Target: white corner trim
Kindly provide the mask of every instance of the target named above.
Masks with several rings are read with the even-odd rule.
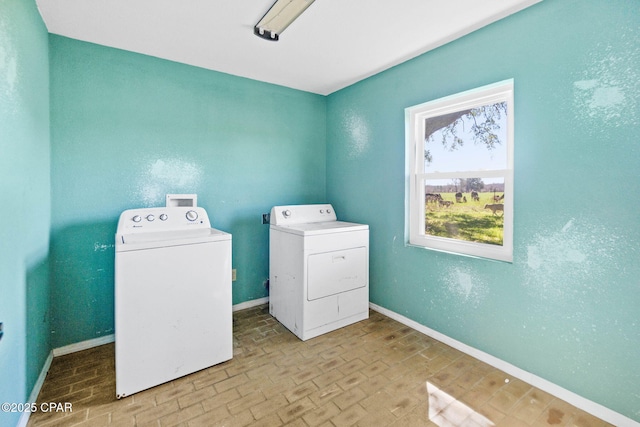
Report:
[[[114,334],[113,334],[61,347],[51,350],[42,368],[39,376],[30,394],[28,402],[31,403],[36,403],[38,396],[46,378],[48,372],[50,368],[54,357],[63,355],[95,347],[115,341],[114,340]],[[29,412],[23,412],[18,422],[17,427],[26,427],[30,416]]]
[[[52,351],[50,351],[46,359],[39,375],[28,399],[28,403],[36,403],[40,391],[43,385],[47,374],[52,362],[54,356]],[[17,424],[17,427],[26,427],[28,423],[31,412],[23,412]]]
[[[65,355],[110,343],[115,341],[115,334],[111,334],[105,336],[76,343],[53,349],[49,354],[42,368],[39,376],[31,392],[28,402],[33,403],[37,402],[37,398],[42,387],[54,357]],[[257,299],[248,301],[234,305],[232,308],[234,312],[268,303],[269,298],[267,297]],[[23,412],[18,422],[17,427],[26,427],[31,413]]]
[[[543,378],[526,371],[503,360],[456,340],[397,313],[370,302],[370,308],[413,329],[452,347],[475,358],[507,373],[564,401],[609,423],[617,426],[634,427],[640,427],[640,423],[597,403],[583,397]]]
[[[53,358],[53,352],[50,352],[45,362],[38,378],[36,382],[29,398],[29,402],[36,402],[40,391],[45,380],[47,374],[52,362]]]
[[[234,305],[233,306],[233,312],[238,311],[268,303],[269,299],[269,297],[264,297],[258,299],[247,301]]]
[[[111,343],[115,341],[115,334],[105,335],[105,336],[84,341],[52,349],[53,357],[64,355],[92,348],[105,344]],[[232,308],[234,312],[268,303],[269,298],[267,297],[257,299],[248,301],[234,305]]]
[[[105,335],[105,336],[84,341],[56,348],[52,350],[53,357],[64,355],[88,349],[113,342],[115,341],[115,334]],[[269,298],[267,297],[257,299],[248,301],[234,305],[232,308],[234,312],[268,303]]]

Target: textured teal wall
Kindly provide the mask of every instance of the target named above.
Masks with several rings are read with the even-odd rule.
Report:
[[[371,297],[372,301],[640,421],[640,265],[639,192],[640,149],[636,139],[640,125],[640,5],[637,1],[549,0],[466,37],[325,98],[314,95],[58,37],[49,37],[50,63],[47,59],[47,35],[33,2],[21,0],[0,0],[0,193],[13,215],[0,223],[0,319],[6,326],[0,346],[0,401],[22,401],[28,396],[50,348],[113,333],[113,239],[118,213],[129,207],[161,205],[167,192],[196,192],[216,227],[234,233],[234,268],[238,268],[238,281],[234,283],[234,304],[267,295],[262,283],[268,274],[268,230],[258,220],[273,204],[331,201],[342,218],[371,224]],[[405,219],[404,107],[507,78],[516,79],[516,171],[514,264],[496,263],[407,247],[404,242]],[[51,172],[49,146],[49,64],[51,68]],[[0,425],[14,425],[18,414],[0,413]]]
[[[533,7],[429,53],[338,92],[328,97],[327,196],[341,216],[371,224],[371,301],[515,365],[640,422],[640,204],[640,131],[640,2],[633,0],[598,1],[546,0]],[[515,78],[515,194],[514,263],[498,263],[405,246],[405,172],[404,107],[509,78]]]
[[[53,346],[57,347],[113,333],[114,317],[113,286],[114,235],[119,214],[127,208],[165,205],[165,193],[198,193],[198,205],[207,209],[214,227],[233,234],[233,268],[237,269],[237,280],[233,285],[233,303],[239,303],[268,295],[263,283],[268,277],[268,225],[261,225],[261,215],[277,204],[323,202],[325,198],[326,101],[325,97],[51,35],[50,39],[52,152],[52,266]]]
[[[0,217],[0,322],[4,322],[4,336],[0,342],[0,402],[25,402],[49,353],[49,302],[48,257],[50,214],[48,36],[34,2],[21,0],[0,0],[0,194],[3,212]],[[20,414],[0,411],[0,426],[16,425]]]

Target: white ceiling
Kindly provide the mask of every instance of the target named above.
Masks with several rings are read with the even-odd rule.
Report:
[[[37,5],[50,33],[117,48],[306,91],[326,95],[444,44],[525,8],[542,0],[317,0],[290,26],[283,32],[277,42],[260,39],[253,34],[253,27],[276,0],[37,0]]]

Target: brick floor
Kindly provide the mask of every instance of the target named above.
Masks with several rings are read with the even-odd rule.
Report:
[[[310,340],[302,342],[269,315],[267,305],[234,313],[234,358],[229,361],[119,400],[115,396],[114,343],[54,358],[37,402],[72,403],[72,412],[36,412],[31,415],[28,427],[92,426],[181,426],[343,426],[461,426],[478,427],[559,426],[602,427],[608,424],[546,393],[374,311],[369,319]]]

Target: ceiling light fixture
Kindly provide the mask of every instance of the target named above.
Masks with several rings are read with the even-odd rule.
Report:
[[[254,34],[266,40],[275,41],[279,40],[279,35],[316,0],[277,0],[259,22],[254,27]]]

